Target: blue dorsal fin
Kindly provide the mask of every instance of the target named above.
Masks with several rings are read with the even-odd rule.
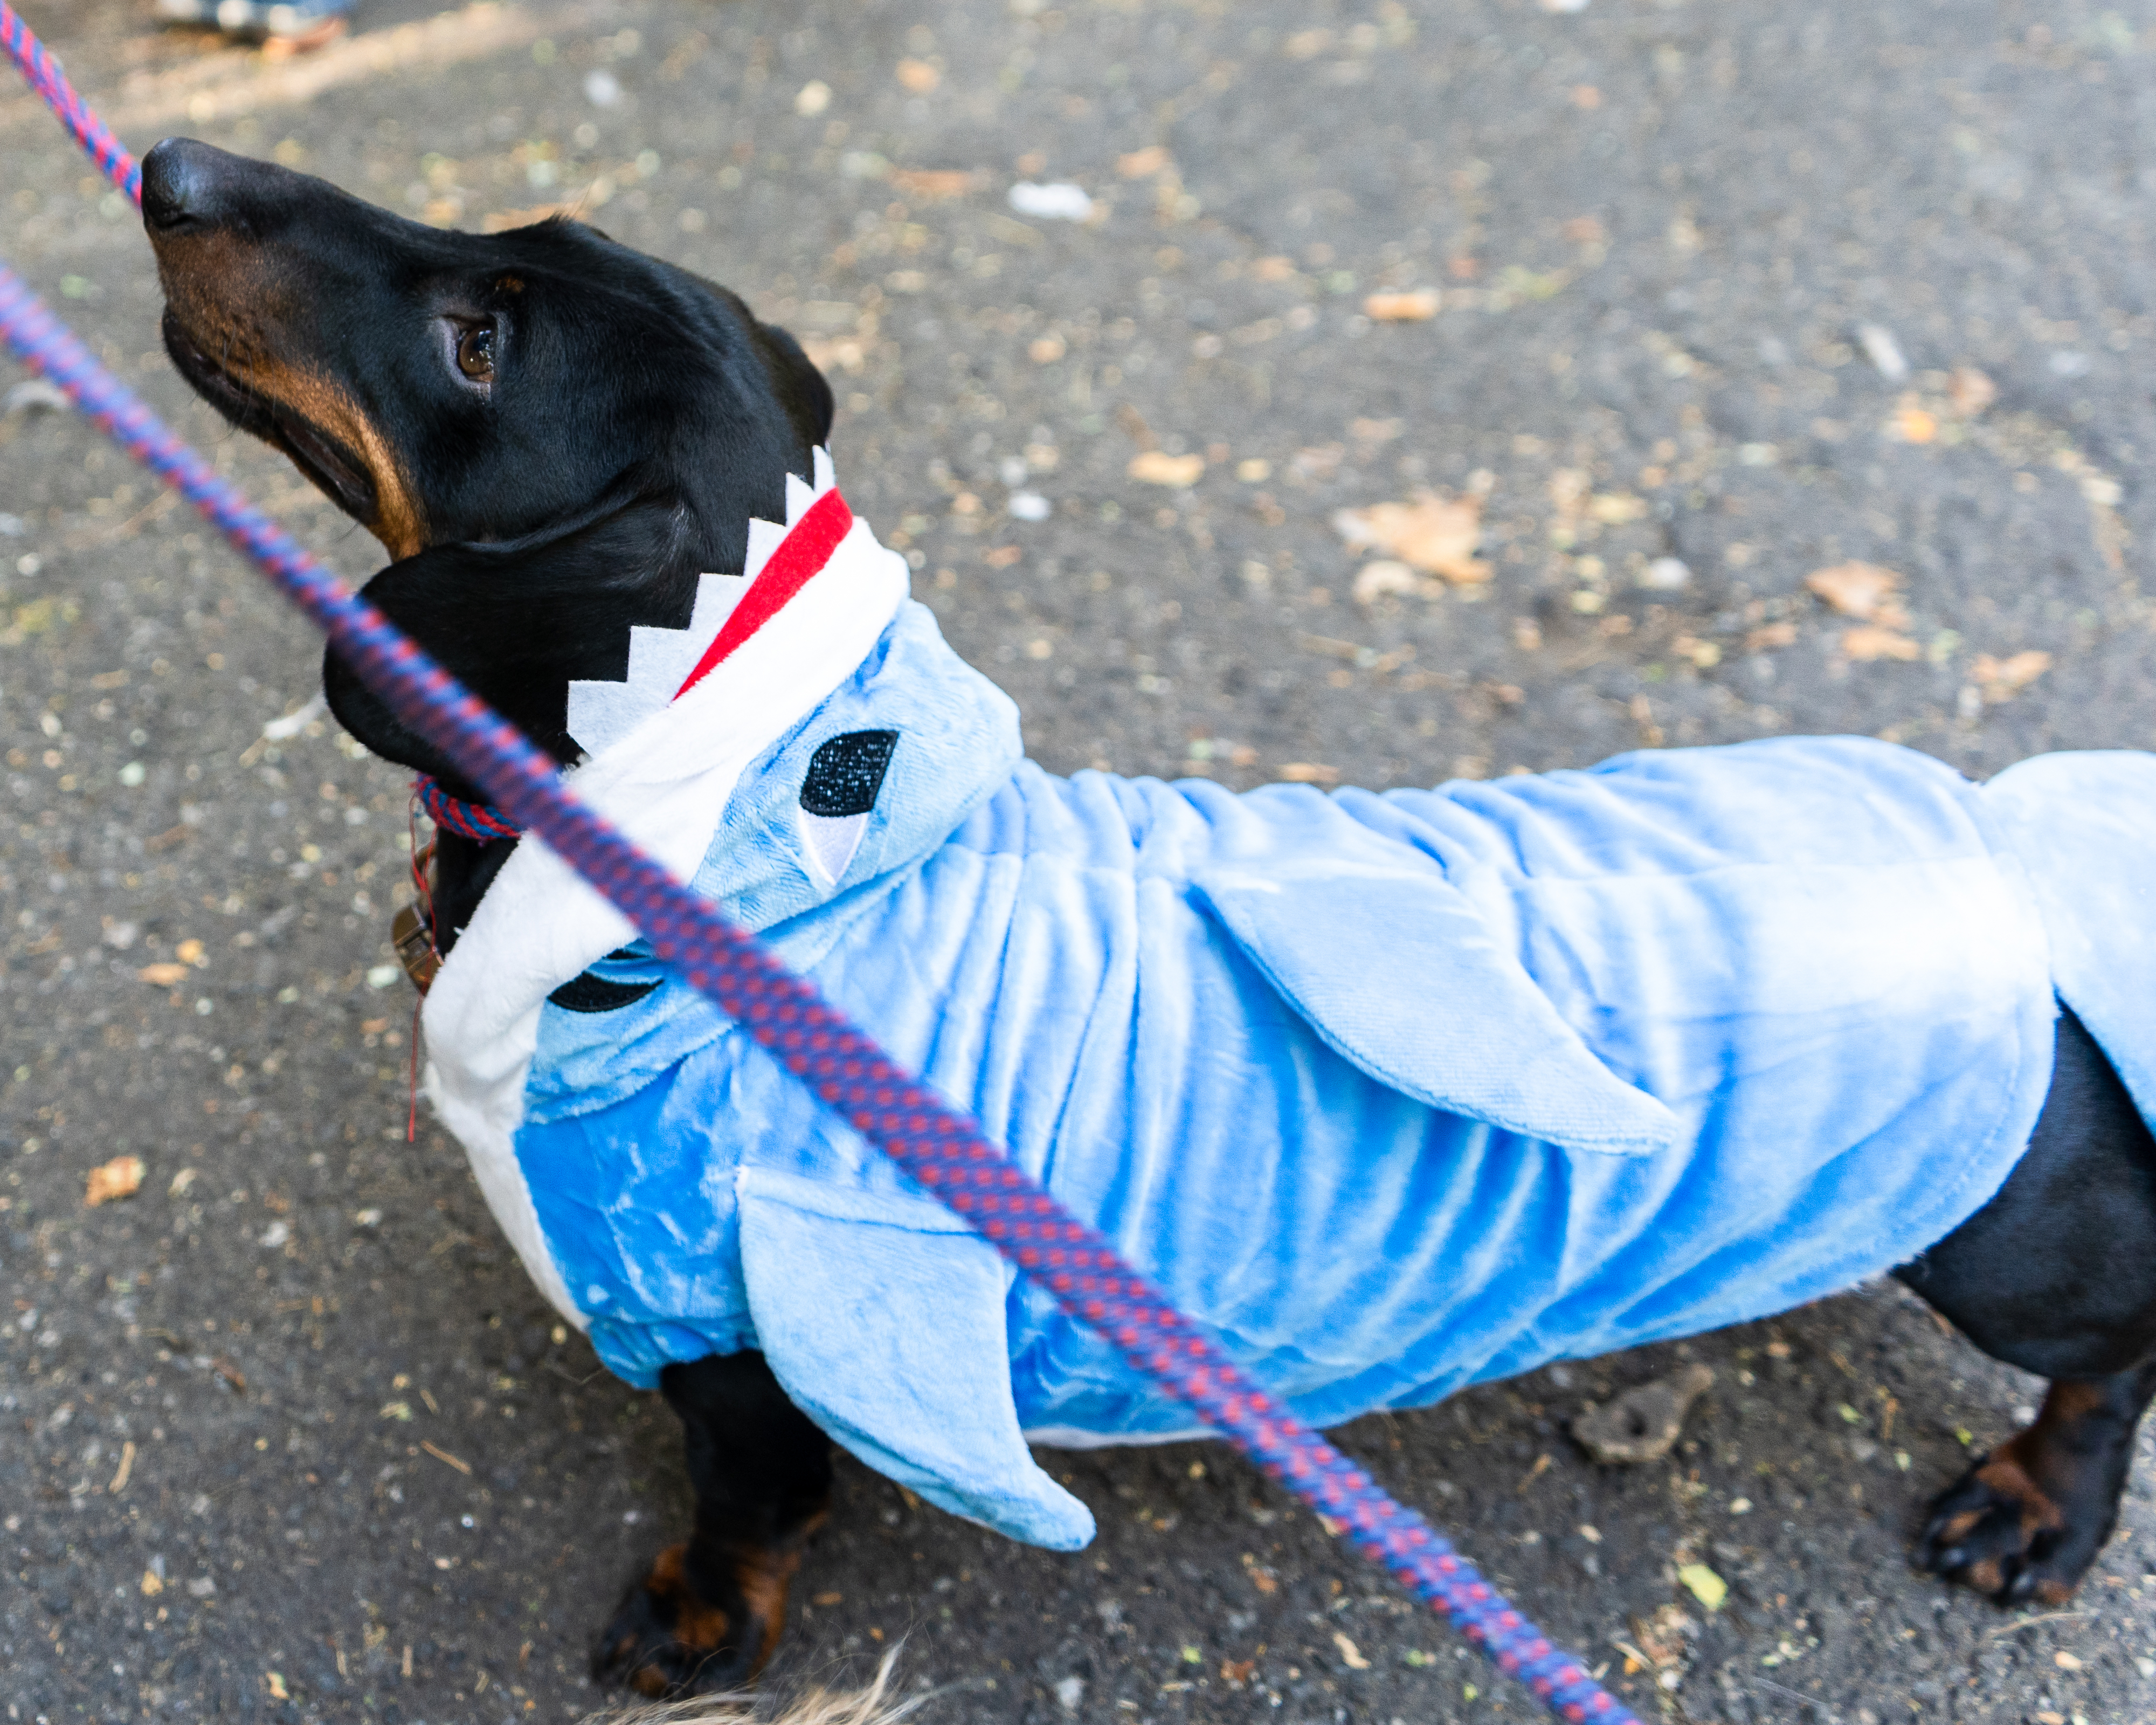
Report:
[[[1383,1082],[1429,1105],[1572,1148],[1636,1154],[1666,1148],[1679,1133],[1677,1120],[1661,1101],[1625,1081],[1596,1057],[1461,892],[1436,872],[1412,873],[1329,860],[1302,866],[1270,865],[1262,874],[1222,867],[1197,875],[1193,889],[1278,991],[1339,1053]]]

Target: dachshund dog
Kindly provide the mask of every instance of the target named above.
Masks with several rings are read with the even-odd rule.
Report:
[[[2066,1599],[2113,1530],[2138,1420],[2156,1389],[2156,1153],[2130,996],[2150,993],[2133,886],[2100,907],[2112,927],[2081,941],[2087,881],[2053,878],[2047,850],[2102,859],[2144,757],[2046,757],[1977,788],[1919,756],[1861,741],[1651,752],[1582,773],[1377,797],[1050,777],[1017,760],[1007,701],[950,656],[825,470],[834,397],[798,345],[726,290],[565,220],[483,238],[420,227],[298,173],[172,139],[144,158],[143,207],[167,300],[165,345],[188,383],[234,424],[275,445],[390,554],[366,595],[468,686],[620,809],[675,742],[721,735],[740,759],[717,779],[689,778],[704,824],[674,859],[1112,1235],[1313,1419],[1430,1403],[1457,1384],[1777,1310],[1889,1267],[1991,1356],[2051,1380],[2039,1416],[1936,1500],[1917,1560],[2004,1602]],[[654,1696],[711,1692],[750,1679],[771,1654],[805,1540],[825,1512],[831,1435],[933,1500],[1045,1544],[1081,1543],[1091,1522],[1029,1463],[1019,1440],[1155,1439],[1188,1430],[952,1224],[785,1086],[633,938],[542,869],[545,853],[486,824],[480,791],[331,655],[324,670],[331,711],[366,747],[434,781],[434,1091],[528,1266],[625,1377],[658,1386],[684,1422],[695,1523],[630,1589],[593,1656],[598,1674]],[[482,1019],[525,1036],[501,1118],[458,1039]],[[1093,916],[1165,983],[1140,987],[1064,927]],[[517,944],[553,904],[583,919],[541,963]],[[1530,1250],[1477,1258],[1491,1191]],[[831,660],[798,687],[747,662],[782,635],[794,663]],[[1621,911],[1681,936],[1660,957],[1608,931]],[[1819,896],[1848,892],[1861,939],[1805,921]],[[718,1180],[678,1159],[737,1129]],[[672,1121],[707,1095],[703,1139],[682,1151]],[[1000,916],[986,981],[968,921]],[[617,1082],[609,1063],[629,1046],[670,1050]],[[1353,1204],[1293,1173],[1336,1163]],[[602,1074],[588,1103],[541,1074]],[[1772,993],[1756,1023],[1734,990]],[[1432,1292],[1438,1269],[1480,1281]]]

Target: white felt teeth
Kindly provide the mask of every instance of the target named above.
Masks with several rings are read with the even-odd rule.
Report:
[[[626,737],[646,719],[666,707],[778,547],[818,498],[834,487],[834,471],[827,451],[819,448],[814,452],[814,488],[789,472],[786,480],[787,523],[783,526],[756,517],[749,521],[745,572],[740,575],[706,573],[701,577],[691,622],[685,629],[632,627],[627,679],[624,681],[582,680],[570,683],[567,704],[567,732],[588,755],[597,755]]]

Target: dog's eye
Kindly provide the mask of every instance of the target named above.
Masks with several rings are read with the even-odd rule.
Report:
[[[495,375],[495,331],[491,326],[480,326],[467,330],[459,339],[455,350],[458,366],[464,375],[475,382],[490,382]]]

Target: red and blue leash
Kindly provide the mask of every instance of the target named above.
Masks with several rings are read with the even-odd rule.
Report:
[[[578,800],[561,782],[554,762],[474,696],[186,446],[0,264],[0,334],[24,363],[45,375],[143,465],[176,488],[327,634],[335,648],[408,724],[449,755],[510,818],[538,834],[638,926],[658,951],[847,1121],[1054,1295],[1066,1312],[1106,1333],[1137,1369],[1187,1402],[1378,1563],[1454,1622],[1462,1634],[1567,1721],[1638,1725],[1637,1719],[1486,1583],[1441,1535],[1255,1384],[1115,1250],[989,1143],[976,1125],[891,1060],[814,990]],[[0,0],[0,45],[110,178],[139,203],[140,168],[85,105],[6,0]]]

